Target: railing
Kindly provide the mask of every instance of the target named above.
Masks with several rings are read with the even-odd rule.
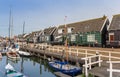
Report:
[[[119,57],[120,53],[120,52],[112,51],[107,51],[99,50],[87,49],[73,47],[67,48],[67,51],[69,54],[70,55],[77,56],[78,57],[82,57],[80,58],[85,57],[92,56],[98,54],[96,53],[101,54],[101,58],[104,58],[102,59],[107,61],[116,60],[120,60],[120,55]],[[43,49],[43,48],[47,48],[45,49],[52,52],[61,53],[62,53],[63,50],[66,50],[66,48],[63,46],[53,46],[45,44],[38,44],[39,47]]]
[[[114,77],[112,76],[113,74],[111,73],[116,72],[120,72],[120,69],[113,69],[113,64],[119,63],[120,65],[120,61],[107,61],[108,64],[109,62],[109,69],[106,70],[109,71],[109,77]]]
[[[88,77],[88,67],[89,69],[90,70],[91,70],[91,66],[95,64],[99,64],[99,68],[101,65],[101,61],[102,63],[101,56],[102,55],[95,55],[93,56],[86,57],[81,59],[84,60],[85,60],[85,65],[82,66],[85,67],[85,77]],[[99,60],[95,60],[97,61],[92,62],[92,58],[97,58]]]

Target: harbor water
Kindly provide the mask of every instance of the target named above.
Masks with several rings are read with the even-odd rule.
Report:
[[[20,60],[16,61],[14,59],[14,61],[9,59],[5,56],[4,55],[0,61],[0,77],[6,77],[5,71],[5,67],[7,63],[9,63],[14,67],[16,71],[22,72],[24,74],[29,77],[56,77],[53,73],[54,71],[48,66],[48,62],[37,57],[28,57],[30,58],[26,57],[21,57]]]

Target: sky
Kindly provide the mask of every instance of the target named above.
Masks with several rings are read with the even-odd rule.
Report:
[[[42,30],[49,27],[54,26],[58,26],[62,24],[64,24],[87,20],[95,18],[103,17],[101,16],[105,15],[111,20],[113,15],[120,14],[120,0],[0,0],[0,36],[8,36],[9,31],[8,30],[9,25],[10,7],[12,11],[13,21],[13,35],[15,35],[22,34],[23,24],[25,20],[25,33],[28,33],[34,31]],[[64,21],[65,17],[66,16],[67,16],[66,21]]]

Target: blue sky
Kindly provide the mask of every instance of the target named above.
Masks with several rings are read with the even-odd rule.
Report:
[[[120,14],[120,0],[0,0],[0,36],[8,36],[9,17],[10,6],[11,7],[12,7],[13,22],[14,30],[13,28],[13,33],[14,35],[21,34],[22,32],[22,27],[24,20],[26,23],[25,28],[25,32],[28,33],[34,31],[39,30],[52,26],[57,26],[63,24],[64,24],[64,17],[67,16],[66,23],[70,23],[75,22],[86,20],[94,18],[102,17],[104,15],[108,16],[111,20],[112,15],[119,14]]]

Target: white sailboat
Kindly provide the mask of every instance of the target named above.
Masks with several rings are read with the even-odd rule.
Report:
[[[5,67],[6,71],[6,77],[28,77],[26,76],[20,72],[16,71],[12,65],[8,63]]]

